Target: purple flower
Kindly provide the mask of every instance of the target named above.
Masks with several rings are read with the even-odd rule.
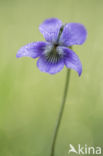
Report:
[[[22,47],[21,48],[18,52],[16,56],[19,58],[20,57],[30,57],[35,58],[39,57],[38,62],[37,60],[37,65],[40,70],[40,71],[49,73],[50,74],[54,74],[61,71],[63,69],[64,65],[68,68],[74,69],[74,70],[78,72],[79,76],[81,75],[82,71],[82,65],[80,61],[78,56],[73,51],[70,47],[74,45],[80,45],[84,43],[86,39],[87,33],[85,28],[82,24],[76,23],[70,23],[63,25],[61,21],[60,20],[55,18],[51,18],[44,21],[39,27],[40,32],[42,33],[46,41],[47,42],[36,42],[30,43]]]

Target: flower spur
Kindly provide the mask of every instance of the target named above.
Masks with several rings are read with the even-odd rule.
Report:
[[[68,68],[73,69],[78,72],[79,77],[80,76],[82,72],[82,65],[79,58],[76,54],[70,47],[74,45],[80,45],[84,43],[86,39],[87,33],[85,28],[82,24],[78,23],[68,23],[64,25],[62,23],[59,19],[55,18],[51,18],[44,21],[39,27],[40,32],[42,33],[46,41],[47,42],[36,42],[30,43],[20,48],[20,49],[16,55],[16,57],[20,58],[21,57],[32,57],[33,59],[39,57],[38,61],[37,62],[37,66],[40,70],[40,71],[49,73],[50,74],[55,74],[63,69],[64,65]]]

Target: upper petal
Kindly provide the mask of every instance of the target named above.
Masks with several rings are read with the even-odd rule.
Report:
[[[65,64],[67,68],[73,69],[78,72],[79,77],[80,76],[82,72],[82,65],[78,56],[77,56],[75,52],[74,52],[70,49],[65,47],[61,47],[62,51],[63,49],[64,55],[64,64]]]
[[[37,65],[40,70],[40,71],[45,72],[51,74],[57,74],[55,73],[59,72],[63,69],[64,65],[64,62],[62,58],[58,63],[53,64],[46,61],[44,56],[42,56],[38,59],[37,64]]]
[[[86,39],[87,35],[87,32],[85,28],[82,24],[78,23],[69,23],[65,25],[62,33],[60,39],[60,41],[59,41],[61,45],[68,46],[76,45],[80,45],[84,43]]]
[[[39,26],[40,33],[41,32],[46,40],[46,41],[51,42],[56,42],[58,37],[59,31],[62,25],[62,23],[59,19],[55,18],[51,18],[46,20]]]
[[[35,58],[41,55],[43,51],[44,51],[47,44],[46,42],[32,42],[34,43],[30,43],[20,48],[16,55],[16,57],[19,57],[17,58],[22,57],[30,57]]]

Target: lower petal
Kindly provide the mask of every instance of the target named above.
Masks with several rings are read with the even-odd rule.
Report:
[[[30,43],[20,48],[17,54],[16,53],[16,57],[20,58],[21,57],[30,57],[35,58],[40,56],[43,52],[44,51],[47,44],[46,42],[32,42],[34,43]]]
[[[61,71],[62,70],[64,66],[64,62],[62,58],[58,63],[53,64],[49,63],[45,60],[44,56],[43,56],[39,58],[37,62],[37,65],[40,70],[40,71],[45,72],[51,74],[56,74],[56,73]]]
[[[79,77],[80,76],[82,72],[82,65],[79,58],[76,54],[75,52],[74,52],[70,49],[65,47],[61,47],[63,51],[65,56],[64,57],[64,64],[65,64],[67,68],[73,69],[78,72]]]

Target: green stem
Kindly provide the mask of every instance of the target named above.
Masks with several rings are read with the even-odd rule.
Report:
[[[60,110],[57,122],[56,127],[54,133],[52,144],[51,148],[51,152],[50,156],[54,156],[55,151],[55,147],[58,134],[60,125],[61,124],[61,120],[62,118],[65,105],[67,96],[69,82],[70,76],[70,69],[67,69],[67,73],[66,78],[64,92],[63,97]]]

